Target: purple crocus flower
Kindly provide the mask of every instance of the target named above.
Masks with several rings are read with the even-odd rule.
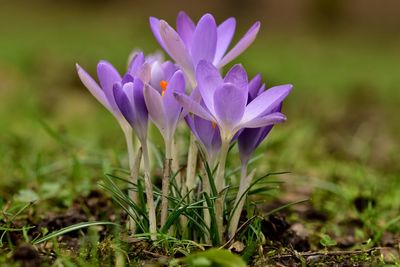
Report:
[[[144,94],[145,102],[151,118],[161,133],[165,141],[168,142],[172,141],[173,136],[180,118],[182,109],[181,105],[177,102],[174,96],[174,93],[185,93],[185,80],[182,71],[178,70],[172,76],[169,80],[161,80],[159,83],[161,88],[161,92],[152,87],[150,84],[146,84],[145,87]]]
[[[212,168],[221,147],[221,138],[219,130],[214,123],[204,119],[196,115],[192,115],[188,114],[185,118],[185,120],[195,136],[200,142],[203,146],[205,150],[208,163],[210,166]]]
[[[272,112],[292,90],[292,85],[285,85],[273,87],[259,95],[248,103],[248,84],[247,75],[244,69],[241,65],[235,65],[227,74],[223,80],[217,68],[207,61],[200,61],[196,71],[196,76],[200,93],[205,106],[204,107],[199,103],[182,93],[175,93],[176,98],[186,111],[191,112],[204,119],[215,123],[219,128],[223,142],[229,142],[238,131],[243,128],[257,128],[280,123],[287,119],[281,112]]]
[[[243,164],[247,164],[253,152],[266,137],[272,129],[274,125],[269,125],[269,126],[257,128],[247,128],[242,131],[238,137],[238,145],[240,158]],[[248,99],[248,104],[253,100],[259,95],[263,93],[265,89],[265,84],[262,84],[261,75],[256,75],[249,83],[248,88],[249,92]],[[271,111],[272,113],[281,111],[282,103],[279,104],[275,109]]]
[[[229,18],[217,26],[214,17],[210,14],[204,14],[196,25],[182,10],[178,15],[176,24],[177,28],[176,32],[167,22],[153,17],[150,18],[150,25],[154,35],[161,46],[177,63],[188,76],[194,85],[194,72],[198,64],[202,59],[212,63],[219,69],[230,62],[242,53],[246,49],[248,48],[255,39],[260,27],[260,23],[256,22],[230,51],[226,53],[234,34],[236,26],[236,22],[235,18]]]
[[[111,112],[118,121],[123,129],[127,125],[127,121],[126,121],[116,105],[115,100],[113,94],[113,85],[117,82],[121,82],[122,78],[115,68],[107,61],[100,61],[97,66],[97,73],[100,85],[82,68],[76,63],[77,72],[82,82],[91,93],[105,108]]]

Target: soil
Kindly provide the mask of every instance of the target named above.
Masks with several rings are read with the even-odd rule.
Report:
[[[350,220],[342,223],[341,226],[347,229],[346,235],[335,237],[337,244],[331,247],[323,247],[315,241],[315,236],[307,230],[307,222],[323,224],[328,220],[326,215],[316,210],[311,204],[306,202],[291,210],[268,216],[261,221],[261,229],[265,239],[264,244],[255,249],[255,253],[249,258],[251,266],[371,266],[379,264],[381,259],[385,259],[387,264],[399,258],[399,250],[400,236],[387,232],[382,235],[382,247],[376,247],[365,249],[351,249],[358,244],[354,237],[354,228],[360,226],[360,220]],[[37,220],[30,218],[25,221],[12,222],[14,227],[22,226],[27,224],[37,226],[28,232],[31,238],[37,237],[40,233],[40,229],[45,228],[50,231],[54,231],[76,223],[92,220],[111,220],[124,219],[123,213],[115,208],[111,200],[100,191],[93,191],[86,197],[77,198],[71,208],[61,213],[51,213],[42,216]],[[0,248],[0,252],[9,253],[11,261],[19,263],[23,267],[45,266],[54,262],[57,257],[52,242],[46,242],[37,246],[33,246],[22,241],[24,238],[20,232],[10,232],[11,240],[15,246],[12,251],[7,247]],[[143,262],[151,262],[161,267],[173,257],[182,257],[181,252],[174,255],[167,255],[161,250],[154,247],[149,241],[137,238],[120,236],[121,241],[128,249],[127,253],[130,258],[139,259]],[[78,255],[82,233],[86,233],[85,229],[68,233],[57,238],[59,249],[67,250],[71,255]],[[112,255],[110,233],[104,228],[99,228],[98,231],[100,240],[97,249],[100,255]],[[230,248],[233,253],[243,253],[246,244],[233,242]],[[373,203],[373,200],[360,198],[355,200],[356,209],[362,210],[366,206],[365,202]],[[278,207],[287,204],[277,200],[262,208],[270,210],[274,205]],[[290,221],[286,218],[295,212],[299,219],[295,221]]]

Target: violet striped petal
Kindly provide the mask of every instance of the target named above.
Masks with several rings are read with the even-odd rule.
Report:
[[[261,74],[258,74],[253,77],[253,79],[248,83],[249,101],[251,101],[257,96],[261,86],[262,81],[262,77]]]
[[[212,115],[207,112],[200,104],[192,100],[191,98],[184,94],[175,92],[174,95],[176,99],[182,106],[185,111],[185,112],[189,112],[194,114],[206,120],[208,120],[214,122],[215,120]]]
[[[173,28],[169,26],[167,22],[161,20],[159,27],[160,31],[160,35],[165,45],[166,50],[168,53],[184,71],[192,73],[194,71],[193,67],[189,53],[182,40],[178,34]]]
[[[290,92],[292,89],[292,85],[288,84],[288,85],[275,86],[267,90],[258,96],[251,102],[247,106],[244,115],[242,119],[242,123],[245,123],[265,114],[272,111],[273,109],[277,107]]]
[[[153,33],[153,34],[157,41],[164,50],[168,53],[168,51],[161,36],[160,31],[160,20],[154,17],[150,17],[149,19],[150,27]]]
[[[82,68],[77,64],[76,63],[76,67],[78,75],[80,79],[85,86],[96,99],[106,108],[111,112],[113,113],[113,111],[102,89],[101,88],[93,78]]]
[[[247,102],[248,92],[232,84],[224,84],[216,89],[214,96],[214,100],[215,110],[217,121],[221,130],[221,132],[225,131],[225,133],[231,132],[235,125],[240,122],[243,116]]]
[[[233,38],[236,26],[236,22],[235,18],[231,17],[233,18],[229,18],[219,25],[217,29],[217,44],[215,56],[213,62],[214,65],[217,65],[220,60],[221,60],[228,48]]]
[[[257,117],[249,121],[241,123],[238,125],[238,129],[241,128],[255,128],[264,127],[284,122],[286,120],[286,116],[280,112],[276,112],[262,117]]]
[[[259,31],[260,27],[260,22],[256,22],[248,31],[239,41],[221,60],[216,67],[221,68],[230,62],[238,56],[246,49],[250,46],[255,39]]]
[[[176,24],[177,31],[179,35],[185,44],[187,48],[191,47],[192,40],[194,31],[196,27],[194,23],[186,13],[182,11],[181,10],[178,14]]]
[[[170,135],[172,135],[175,130],[177,124],[180,117],[180,112],[181,114],[182,107],[177,101],[173,94],[175,92],[184,93],[185,89],[185,80],[182,71],[177,71],[172,77],[167,85],[166,90],[163,96],[163,102],[164,108],[166,113],[165,116],[167,120],[167,126],[169,127]]]
[[[133,104],[135,109],[136,121],[136,129],[134,129],[140,140],[142,141],[146,140],[147,135],[148,123],[148,112],[144,97],[144,85],[142,81],[141,80],[136,78],[133,83],[132,90],[133,88]]]
[[[226,75],[224,79],[224,82],[227,83],[231,83],[243,90],[247,90],[248,83],[248,79],[247,74],[245,70],[241,64],[236,64],[236,65],[232,67]]]
[[[115,83],[120,82],[121,82],[122,78],[118,72],[109,62],[105,61],[100,61],[98,65],[97,66],[97,72],[99,81],[101,86],[110,105],[113,110],[118,110],[118,108],[115,102],[114,96],[113,93],[113,87]]]
[[[128,73],[132,76],[134,77],[137,76],[138,73],[140,68],[143,64],[145,61],[145,57],[143,53],[144,52],[139,52],[135,54],[129,65],[128,69]]]
[[[196,76],[198,87],[204,102],[206,106],[210,111],[215,116],[214,105],[214,94],[217,87],[220,86],[223,82],[222,78],[217,68],[209,62],[203,60],[199,62],[196,71]]]
[[[145,84],[144,94],[145,102],[151,119],[157,127],[163,136],[165,137],[167,127],[166,125],[165,112],[163,103],[161,95],[153,88],[149,85]]]
[[[134,111],[132,107],[132,104],[127,94],[131,94],[133,90],[133,83],[126,83],[123,88],[119,84],[115,84],[113,88],[113,95],[118,106],[119,110],[132,127],[133,128],[135,128],[135,115]]]
[[[197,65],[200,60],[205,60],[212,63],[215,56],[217,41],[217,28],[215,20],[211,14],[205,14],[200,20],[197,25],[193,36],[192,47],[191,45],[190,53],[192,57],[193,62],[193,66],[196,68]]]

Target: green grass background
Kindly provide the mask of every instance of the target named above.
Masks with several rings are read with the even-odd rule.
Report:
[[[306,193],[315,207],[327,214],[333,220],[326,227],[328,232],[340,231],[335,228],[336,223],[351,217],[361,218],[367,222],[359,235],[361,241],[387,227],[387,222],[397,217],[400,201],[399,187],[400,159],[400,126],[398,118],[400,98],[399,51],[400,40],[395,34],[370,34],[347,31],[318,32],[305,28],[293,29],[273,29],[266,22],[263,26],[258,39],[235,63],[242,62],[251,76],[261,72],[268,86],[291,82],[295,88],[283,107],[288,120],[285,124],[275,127],[270,136],[256,152],[261,158],[252,165],[261,174],[267,171],[291,171],[290,175],[284,176],[284,190]],[[52,6],[28,4],[6,5],[0,10],[0,167],[0,199],[2,204],[19,200],[40,199],[44,203],[55,203],[50,209],[66,208],[77,195],[85,194],[95,187],[104,172],[127,165],[123,135],[114,119],[89,93],[80,82],[75,71],[76,61],[94,76],[96,63],[101,59],[108,59],[123,73],[128,55],[134,48],[141,48],[148,53],[159,48],[149,29],[147,19],[151,9],[141,13],[110,5],[104,8],[92,8],[90,4],[77,5]],[[357,213],[352,202],[358,195],[376,199],[377,205],[365,214]],[[235,38],[241,35],[254,19],[245,18]],[[168,9],[167,16],[171,22],[179,7]],[[237,156],[232,153],[229,161],[237,163]],[[158,7],[155,15],[162,16],[162,7]],[[399,233],[399,228],[391,225],[391,231]],[[37,205],[38,209],[49,209],[47,205]],[[219,21],[225,17],[218,14]],[[163,147],[159,141],[156,146]]]

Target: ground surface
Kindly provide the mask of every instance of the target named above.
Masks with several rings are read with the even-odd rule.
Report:
[[[250,167],[256,168],[259,175],[269,171],[290,171],[279,177],[285,183],[258,207],[262,215],[291,201],[308,200],[263,220],[264,245],[254,249],[254,257],[249,258],[254,266],[288,266],[305,264],[335,266],[354,266],[399,264],[400,220],[399,214],[400,200],[400,155],[400,126],[398,116],[400,101],[399,42],[390,37],[357,36],[342,34],[325,35],[276,33],[265,30],[255,44],[241,59],[251,75],[261,71],[269,85],[291,82],[296,87],[283,108],[289,122],[274,129],[270,137],[255,154],[262,156]],[[107,58],[123,71],[126,55],[135,47],[145,47],[146,53],[157,47],[143,22],[136,24],[128,18],[106,16],[100,21],[92,21],[98,14],[80,12],[55,14],[57,23],[53,25],[54,17],[47,18],[37,14],[19,14],[25,21],[17,21],[9,10],[4,9],[0,17],[0,24],[9,26],[3,29],[0,47],[0,171],[0,232],[1,236],[0,265],[9,266],[39,266],[43,264],[59,266],[95,266],[107,256],[114,255],[117,260],[129,256],[132,266],[138,259],[167,261],[171,257],[155,250],[149,243],[126,239],[118,250],[110,239],[112,228],[100,227],[74,232],[42,245],[34,247],[27,244],[43,230],[53,231],[75,223],[91,220],[104,220],[118,222],[125,217],[97,185],[104,173],[116,172],[127,165],[123,137],[114,120],[85,90],[76,77],[74,63],[78,62],[93,74],[97,60]],[[230,166],[236,166],[238,159],[233,155],[229,158]],[[154,139],[160,138],[154,130]],[[124,32],[129,24],[130,33]]]

